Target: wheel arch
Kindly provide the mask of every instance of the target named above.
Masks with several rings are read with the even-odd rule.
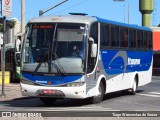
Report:
[[[103,79],[102,77],[100,82],[102,82],[104,86],[104,92],[106,93],[107,86],[106,81],[106,80],[103,76]]]
[[[96,87],[98,88],[100,84],[100,82],[102,82],[104,86],[105,93],[106,93],[107,85],[106,81],[106,77],[104,75],[100,75],[97,81],[97,83]]]
[[[139,82],[139,76],[137,72],[134,77],[134,80],[136,80],[137,86],[138,88]]]

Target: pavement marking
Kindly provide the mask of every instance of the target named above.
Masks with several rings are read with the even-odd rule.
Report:
[[[160,96],[160,95],[156,95],[148,94],[139,94],[138,92],[138,96],[139,95],[150,97],[155,97],[159,98]]]
[[[83,106],[79,107],[48,107],[50,108],[46,107],[42,107],[42,109],[38,108],[39,109],[35,108],[31,107],[33,108],[28,107],[24,109],[27,111],[28,111],[32,109],[32,111],[40,110],[45,111],[51,111],[59,112],[63,111],[61,112],[66,111],[83,111],[81,112],[86,111],[121,111],[119,110],[118,110],[110,108],[106,108],[99,106],[93,106],[95,107],[91,106],[90,107],[88,106],[89,107]]]
[[[144,104],[135,102],[131,102],[122,100],[119,100],[119,102],[124,102],[125,103],[138,105],[145,106],[146,108],[146,105],[149,109],[151,106],[153,110],[153,107],[160,109],[160,107],[158,106],[157,106],[150,104]]]
[[[148,92],[152,94],[160,95],[160,92]]]
[[[111,108],[104,108],[99,106],[95,107],[90,106],[92,107],[87,107],[83,106],[85,107],[81,106],[83,107],[73,107],[59,108],[55,107],[57,108],[52,108],[48,109],[47,107],[47,110],[58,111],[110,111],[108,110],[112,111]]]

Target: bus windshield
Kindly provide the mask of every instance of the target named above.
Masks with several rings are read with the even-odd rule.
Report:
[[[23,71],[26,71],[38,73],[83,73],[84,71],[84,63],[85,47],[86,38],[85,34],[86,30],[86,26],[83,24],[64,24],[61,23],[57,24],[29,24],[29,30],[27,33],[26,38],[24,44],[23,63],[24,63],[22,67]]]

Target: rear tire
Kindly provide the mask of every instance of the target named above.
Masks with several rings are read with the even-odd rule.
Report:
[[[101,81],[98,89],[99,90],[99,94],[91,98],[90,97],[90,102],[94,104],[96,103],[100,103],[103,99],[104,95],[104,90],[105,92],[104,87],[104,86],[102,82]]]
[[[55,98],[45,97],[40,97],[40,100],[45,104],[52,104],[57,101],[56,100]]]

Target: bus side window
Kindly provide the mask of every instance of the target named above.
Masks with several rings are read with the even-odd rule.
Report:
[[[135,48],[136,44],[134,43],[136,42],[135,39],[136,35],[135,37],[135,30],[131,29],[129,31],[129,39],[128,37],[129,41],[129,47],[131,48]]]
[[[100,38],[101,47],[102,46],[106,46],[104,47],[109,46],[109,25],[101,24]]]
[[[149,36],[148,39],[149,37],[148,44],[148,49],[152,49],[153,45],[152,44],[152,33],[150,31],[148,35]]]
[[[136,48],[138,48],[138,33],[136,29],[135,34],[135,40]]]
[[[111,26],[111,46],[114,47],[115,45],[114,35],[115,37],[114,33],[114,29],[115,31],[114,26]]]
[[[143,32],[142,31],[138,31],[138,48],[143,48]]]
[[[143,39],[144,48],[147,49],[148,47],[147,48],[148,44],[148,32],[144,32],[143,35],[144,36]]]
[[[93,38],[95,43],[98,43],[98,23],[93,23],[92,27],[91,25],[90,33],[90,37],[92,37]]]
[[[119,27],[115,27],[114,31],[114,35],[115,47],[119,47]]]
[[[121,34],[121,47],[128,47],[128,30],[123,28],[120,30]]]
[[[119,47],[119,27],[115,27],[113,25],[111,28],[111,46],[114,47]]]
[[[105,25],[105,46],[109,46],[110,44],[110,26],[109,25]]]

